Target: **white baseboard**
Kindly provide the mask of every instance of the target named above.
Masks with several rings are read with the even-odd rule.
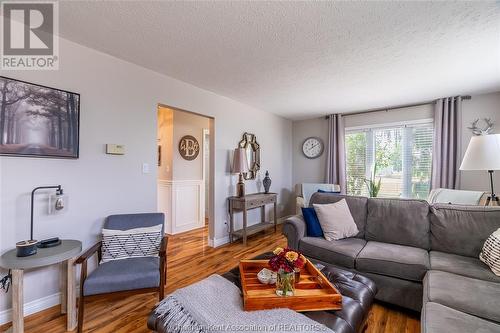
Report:
[[[220,238],[212,239],[209,238],[208,243],[210,247],[214,247],[214,248],[222,246],[229,243],[229,235],[227,235],[225,236]],[[284,221],[294,215],[289,215],[282,217],[278,218],[278,219],[277,223],[280,224],[284,223]]]
[[[59,291],[58,293],[43,297],[24,304],[24,317],[28,316],[35,313],[42,311],[57,305],[61,304],[61,294]],[[6,310],[0,311],[0,325],[3,325],[12,321],[12,309],[8,309]],[[76,288],[76,295],[79,295],[79,291],[80,289],[78,285]]]
[[[60,304],[61,293],[57,293],[52,295],[51,295],[25,303],[24,306],[24,316],[27,316]],[[0,311],[0,325],[8,323],[12,321],[12,309],[8,309],[6,310]]]
[[[216,248],[229,243],[229,235],[227,235],[221,238],[209,239],[209,246],[212,247]]]

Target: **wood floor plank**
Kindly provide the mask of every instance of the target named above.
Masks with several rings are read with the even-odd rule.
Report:
[[[247,247],[238,242],[215,249],[208,246],[208,227],[173,236],[169,239],[167,261],[168,271],[166,293],[170,293],[177,289],[193,283],[215,273],[222,273],[236,266],[240,259],[253,257],[263,252],[271,250],[278,246],[286,246],[286,240],[281,234],[281,227],[276,234],[271,230],[257,234],[249,238]],[[157,293],[148,293],[126,297],[118,296],[111,296],[96,299],[86,302],[84,331],[88,333],[145,333],[150,332],[146,326],[147,317],[157,302]],[[418,315],[380,304],[374,304],[366,333],[420,333],[420,326]],[[25,318],[25,331],[29,333],[59,333],[66,332],[66,317],[60,314],[60,306],[56,306]],[[8,324],[0,327],[0,332],[4,332],[12,325]]]

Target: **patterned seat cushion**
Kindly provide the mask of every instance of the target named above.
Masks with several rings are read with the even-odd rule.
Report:
[[[102,263],[114,260],[142,257],[157,257],[158,255],[162,237],[162,225],[156,225],[156,226],[124,230],[106,229],[102,229]]]

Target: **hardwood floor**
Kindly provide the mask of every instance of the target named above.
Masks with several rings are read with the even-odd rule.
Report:
[[[265,234],[261,233],[249,238],[246,248],[240,243],[235,243],[215,249],[208,246],[207,241],[207,227],[201,229],[173,236],[169,239],[168,254],[167,294],[178,288],[185,286],[204,278],[214,273],[222,273],[237,265],[240,259],[249,258],[278,246],[283,246],[287,243],[285,239],[280,233],[280,229],[276,234],[269,230]],[[124,296],[106,297],[90,301],[86,305],[84,332],[112,333],[132,333],[149,332],[146,326],[147,317],[157,301],[157,293]],[[420,325],[418,315],[379,304],[374,304],[366,333],[420,333]],[[25,331],[31,333],[58,333],[65,332],[65,316],[59,314],[59,305],[25,318]],[[11,325],[4,325],[0,331],[5,332]]]

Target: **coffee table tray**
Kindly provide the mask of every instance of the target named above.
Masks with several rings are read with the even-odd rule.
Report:
[[[264,268],[269,268],[268,264],[268,260],[241,260],[239,266],[245,311],[260,310],[278,308],[288,308],[297,311],[309,311],[340,310],[342,307],[342,296],[338,291],[322,273],[308,260],[305,266],[301,271],[299,280],[295,285],[295,295],[284,297],[276,295],[275,291],[276,287],[275,284],[264,284],[260,283],[257,277],[257,273]]]

